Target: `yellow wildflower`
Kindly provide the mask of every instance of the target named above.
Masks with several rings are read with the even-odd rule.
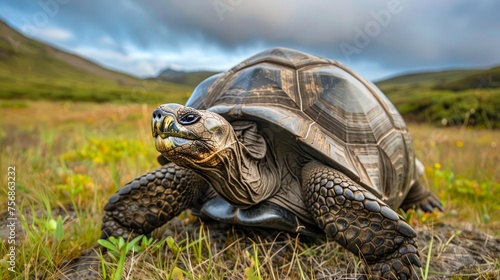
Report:
[[[461,141],[457,141],[456,144],[457,147],[460,148],[464,146],[464,143]]]
[[[437,169],[441,169],[441,164],[437,162],[434,164],[434,168]]]

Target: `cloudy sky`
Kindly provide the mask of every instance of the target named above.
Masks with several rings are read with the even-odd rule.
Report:
[[[173,67],[188,70],[208,69],[213,70],[225,70],[247,57],[268,48],[279,46],[292,48],[340,61],[369,79],[376,80],[402,73],[418,71],[466,67],[486,67],[500,64],[500,1],[494,0],[453,0],[431,1],[426,0],[340,1],[315,0],[311,1],[287,0],[202,0],[198,1],[171,0],[0,0],[0,18],[27,36],[39,39],[66,50],[81,55],[106,67],[129,73],[140,77],[153,76],[166,67]]]

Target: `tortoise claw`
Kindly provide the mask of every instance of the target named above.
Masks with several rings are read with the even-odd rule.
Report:
[[[420,202],[415,203],[415,206],[425,212],[431,212],[435,210],[433,209],[437,209],[442,212],[443,208],[441,202],[434,194],[430,193],[429,193],[427,197],[419,201]]]
[[[442,202],[431,192],[418,180],[411,188],[404,202],[402,203],[401,208],[406,211],[415,207],[416,208],[426,212],[431,212],[435,210],[433,209],[438,209],[439,211],[443,211]]]
[[[418,267],[422,267],[420,260],[416,254],[413,253],[408,255],[404,257],[403,256],[403,261],[408,264],[410,265],[414,265]]]
[[[377,262],[369,265],[370,276],[376,279],[413,279],[415,276],[414,271],[412,266],[414,265],[418,267],[422,267],[418,256],[418,252],[414,244],[413,240],[407,240],[407,242],[401,245],[398,250],[395,250],[392,254],[388,255],[384,258],[382,258]]]
[[[103,217],[102,231],[101,234],[100,239],[106,239],[111,236],[115,236],[116,237],[120,236],[124,238],[125,239],[132,239],[139,235],[138,230],[134,231],[132,228],[123,226],[116,220],[111,216],[107,214]]]

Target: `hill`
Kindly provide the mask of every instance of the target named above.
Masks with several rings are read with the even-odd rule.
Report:
[[[500,66],[499,66],[488,69],[463,69],[416,73],[401,75],[375,83],[380,87],[385,87],[411,85],[415,85],[424,86],[435,89],[446,89],[455,91],[480,88],[496,88],[500,87]]]
[[[144,102],[157,104],[167,102],[184,103],[192,90],[199,82],[216,73],[208,71],[186,72],[167,68],[156,78],[142,80],[119,72],[108,70],[88,60],[26,37],[0,21],[0,99],[38,99],[104,102]],[[500,128],[500,66],[487,69],[464,69],[406,74],[395,77],[376,83],[394,104],[406,119],[410,121],[432,123],[437,125],[456,126],[472,126],[490,128]]]
[[[433,123],[437,125],[454,126],[458,125],[491,128],[500,128],[500,74],[500,66],[487,69],[464,69],[416,73],[402,75],[375,83],[394,104],[406,119],[412,121]]]
[[[131,76],[106,69],[90,61],[24,36],[0,20],[0,98],[7,99],[27,98],[32,99],[60,99],[106,102],[110,101],[131,102],[145,102],[156,103],[167,100],[172,100],[176,102],[184,102],[187,92],[192,89],[188,86],[159,81],[153,82],[139,79]]]
[[[163,81],[186,85],[190,86],[194,88],[202,81],[219,72],[207,71],[197,71],[189,72],[176,70],[168,68],[161,72],[155,79]]]

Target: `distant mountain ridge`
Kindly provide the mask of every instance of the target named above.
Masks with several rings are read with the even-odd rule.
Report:
[[[187,74],[188,72],[181,70],[177,70],[170,68],[166,68],[166,69],[160,72],[157,77],[179,77]]]
[[[176,70],[171,68],[167,68],[159,73],[155,79],[190,86],[194,88],[202,81],[211,76],[218,73],[213,71],[190,71]]]
[[[399,75],[395,77],[386,79],[375,83],[380,87],[397,86],[401,86],[418,83],[419,84],[424,84],[433,88],[434,89],[451,90],[456,91],[469,89],[486,88],[500,88],[500,66],[496,66],[491,68],[479,69],[459,69],[430,72],[423,72]]]
[[[155,100],[168,100],[164,96],[176,94],[175,100],[179,102],[184,100],[185,93],[191,89],[187,86],[158,81],[153,84],[147,83],[143,80],[123,73],[107,69],[77,55],[66,52],[33,39],[26,37],[0,20],[0,99],[16,99],[23,98],[34,99],[79,100],[104,102],[111,101],[134,102],[156,102]]]
[[[421,72],[400,75],[375,82],[376,85],[386,90],[390,93],[394,87],[414,85],[416,84],[421,85],[437,90],[448,90],[457,91],[469,89],[486,88],[500,88],[500,66],[483,69],[457,69],[437,71]],[[155,78],[164,81],[187,85],[194,87],[207,78],[218,73],[213,71],[190,71],[178,70],[170,68],[166,68],[158,74]]]

